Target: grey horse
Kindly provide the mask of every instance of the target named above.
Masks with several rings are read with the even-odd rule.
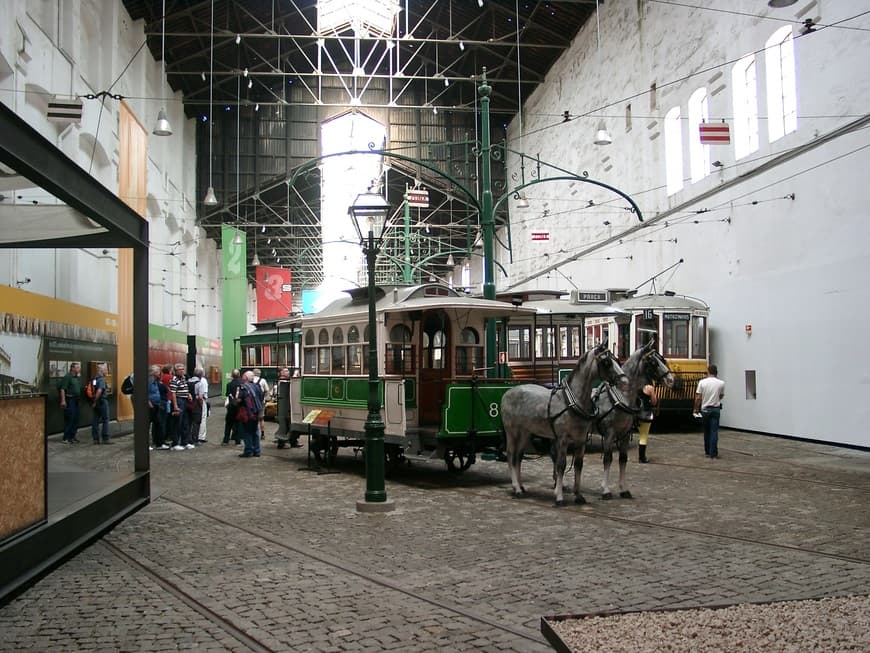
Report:
[[[594,425],[603,438],[604,470],[601,490],[603,499],[612,499],[612,494],[609,485],[610,470],[612,462],[614,444],[619,452],[619,496],[623,498],[633,498],[626,486],[626,470],[630,437],[636,419],[646,417],[641,414],[641,407],[638,397],[640,390],[646,385],[654,382],[663,383],[668,387],[673,387],[675,380],[666,361],[657,351],[656,340],[653,338],[644,346],[635,351],[622,366],[627,378],[627,385],[622,389],[603,384],[593,393],[599,415]],[[575,475],[579,477],[583,466],[582,456],[575,455]]]
[[[536,384],[524,384],[513,387],[504,394],[501,404],[501,415],[506,438],[506,451],[511,474],[511,480],[514,497],[524,497],[525,491],[521,483],[521,468],[522,456],[531,436],[535,435],[563,443],[560,469],[555,488],[555,502],[558,507],[564,505],[562,478],[564,474],[568,439],[581,439],[584,443],[588,431],[597,415],[591,396],[594,380],[600,380],[610,383],[627,383],[624,374],[616,358],[608,348],[606,341],[583,354],[572,371],[560,385],[552,389]]]

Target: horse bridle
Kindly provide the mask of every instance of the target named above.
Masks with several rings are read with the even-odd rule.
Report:
[[[665,378],[667,374],[671,373],[666,360],[657,350],[652,350],[643,355],[642,362],[647,373],[647,377],[653,379],[658,382]],[[660,374],[659,367],[654,361],[661,363],[667,371]]]
[[[555,439],[556,438],[554,423],[560,416],[569,410],[588,420],[597,420],[599,413],[597,404],[592,400],[592,412],[585,410],[570,386],[570,381],[576,371],[576,367],[557,387],[552,389],[548,406],[548,420]],[[609,361],[618,361],[613,353],[609,349],[605,349],[599,353],[594,353],[600,379],[605,376],[605,363]],[[566,407],[554,415],[549,412],[553,396],[561,390],[565,397]]]

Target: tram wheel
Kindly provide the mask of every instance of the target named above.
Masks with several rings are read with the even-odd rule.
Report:
[[[444,459],[450,472],[459,473],[466,471],[476,460],[475,454],[464,449],[448,449],[445,453]]]

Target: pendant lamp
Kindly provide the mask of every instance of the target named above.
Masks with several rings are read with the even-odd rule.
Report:
[[[212,179],[212,131],[213,127],[212,120],[213,88],[214,29],[214,0],[211,0],[211,7],[210,59],[209,96],[209,185],[204,200],[204,205],[209,206],[216,206],[218,201],[214,191]]]
[[[165,110],[162,106],[158,113],[157,121],[152,133],[159,136],[168,136],[172,134],[172,130],[166,114]],[[161,58],[162,66],[161,85],[165,82],[166,77],[165,72],[165,0],[163,0],[162,30],[161,45]]]

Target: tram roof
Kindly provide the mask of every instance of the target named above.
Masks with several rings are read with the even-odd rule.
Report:
[[[528,308],[533,308],[539,315],[546,314],[569,316],[610,316],[617,317],[624,316],[628,319],[629,313],[610,304],[602,303],[572,303],[566,300],[554,299],[547,300],[533,300],[525,302],[521,306]]]
[[[439,308],[446,309],[476,310],[496,315],[519,314],[531,315],[535,312],[532,308],[514,306],[507,302],[483,299],[467,295],[441,284],[425,284],[416,286],[377,286],[376,291],[376,311],[380,313],[387,312],[401,312]],[[335,321],[336,316],[346,320],[355,316],[366,317],[368,312],[368,288],[358,288],[347,291],[350,296],[337,299],[320,311],[304,317],[303,322]]]
[[[646,308],[677,309],[705,312],[709,311],[709,306],[701,300],[687,296],[668,293],[661,293],[659,294],[650,294],[631,297],[614,302],[614,306],[627,310],[634,310]]]

